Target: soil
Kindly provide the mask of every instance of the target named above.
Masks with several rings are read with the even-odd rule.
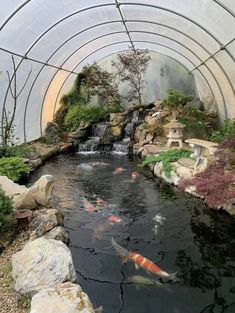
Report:
[[[21,250],[29,238],[29,234],[27,230],[19,230],[14,223],[4,234],[0,234],[0,313],[25,313],[29,312],[29,299],[20,295],[14,291],[13,286],[14,281],[13,281],[11,273],[11,258],[13,254]]]

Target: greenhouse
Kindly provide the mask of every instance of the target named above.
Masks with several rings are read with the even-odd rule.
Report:
[[[235,0],[229,0],[85,0],[2,0],[0,4],[0,291],[0,312],[29,313],[73,313],[86,312],[131,313],[230,313],[235,312],[235,219]]]

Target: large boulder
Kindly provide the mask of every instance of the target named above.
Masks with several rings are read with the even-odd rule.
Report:
[[[30,227],[32,231],[31,235],[30,236],[31,240],[33,240],[42,236],[47,232],[54,228],[55,227],[63,225],[64,216],[63,215],[59,210],[55,209],[49,209],[45,208],[34,212],[33,215],[32,219],[30,223]],[[53,238],[51,239],[55,239],[57,238]]]
[[[71,253],[67,246],[60,241],[41,237],[31,242],[27,243],[23,249],[12,256],[12,276],[15,282],[14,289],[21,294],[34,293],[47,288],[52,287],[60,283],[69,281],[74,282],[76,279],[76,274],[73,263]],[[43,310],[40,312],[48,312]]]
[[[41,291],[32,298],[31,304],[31,308],[30,313],[40,313],[44,312],[49,313],[93,313],[95,312],[89,298],[79,285],[68,282],[67,283],[59,284],[52,288],[50,288]]]
[[[63,242],[67,245],[68,245],[70,240],[69,235],[65,231],[63,227],[59,226],[57,226],[44,234],[44,237],[47,239],[52,239],[59,240]]]
[[[15,183],[6,176],[0,176],[0,185],[3,190],[4,190],[5,194],[9,197],[13,197],[18,196],[22,193],[26,192],[27,191],[27,187],[22,185],[17,185],[19,184]]]
[[[112,127],[119,126],[124,126],[125,123],[126,125],[127,119],[127,114],[125,113],[111,113],[110,116],[110,123]]]
[[[53,189],[54,185],[54,178],[52,175],[46,174],[48,175],[44,175],[36,182],[29,188],[22,189],[22,192],[18,195],[17,195],[13,198],[14,202],[14,207],[17,209],[34,209],[38,207],[39,205],[49,207],[51,207],[51,202],[50,202]]]

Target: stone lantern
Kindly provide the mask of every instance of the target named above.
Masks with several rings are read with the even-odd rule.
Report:
[[[180,148],[182,148],[183,144],[182,140],[183,136],[183,129],[185,126],[185,125],[181,123],[176,120],[174,120],[168,123],[169,124],[164,125],[164,128],[169,130],[169,132],[167,136],[168,138],[167,144],[167,148],[170,148],[171,144],[175,142],[178,143]]]

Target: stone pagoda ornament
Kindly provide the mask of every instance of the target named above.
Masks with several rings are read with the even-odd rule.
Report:
[[[179,144],[179,148],[182,148],[183,146],[182,137],[183,139],[183,129],[185,126],[185,125],[181,123],[176,120],[172,120],[172,121],[165,125],[164,124],[164,128],[169,130],[168,133],[167,138],[168,136],[167,147],[168,148],[170,148],[172,143],[177,143]]]

